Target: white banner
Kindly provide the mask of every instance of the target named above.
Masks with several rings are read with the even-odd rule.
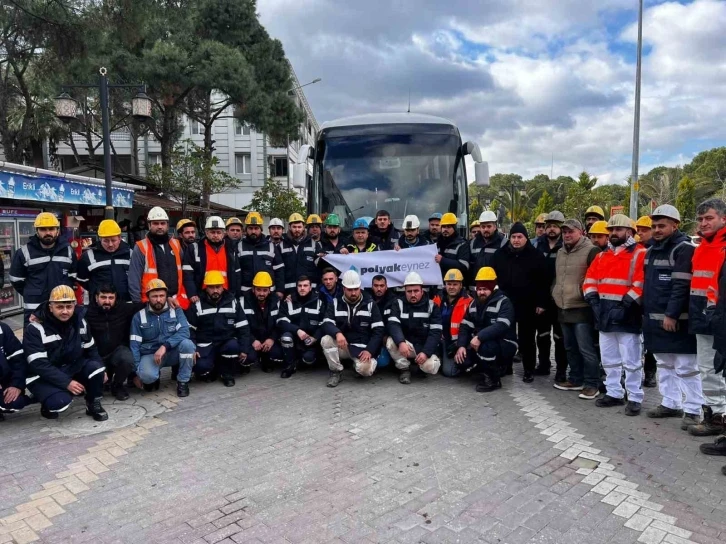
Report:
[[[389,287],[401,287],[408,272],[416,272],[421,275],[425,285],[443,285],[440,267],[435,261],[435,257],[438,253],[436,244],[406,249],[369,252],[343,255],[337,254],[329,254],[323,259],[342,272],[352,268],[356,269],[361,276],[363,288],[371,287],[373,277],[379,274],[385,276]]]

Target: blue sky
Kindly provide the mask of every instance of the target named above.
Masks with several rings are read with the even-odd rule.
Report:
[[[355,3],[336,0],[258,0],[258,12],[271,35],[281,40],[301,82],[322,78],[322,82],[306,88],[306,94],[319,122],[353,114],[386,111],[405,111],[410,87],[413,110],[453,118],[466,138],[478,142],[493,172],[515,172],[527,178],[541,172],[549,173],[552,152],[555,156],[555,174],[575,175],[584,168],[606,182],[621,182],[630,172],[633,118],[637,0],[508,0],[446,0],[369,0]],[[699,151],[721,144],[726,140],[726,105],[722,91],[726,86],[726,2],[717,0],[647,0],[645,4],[641,153],[641,173],[656,165],[686,163]]]

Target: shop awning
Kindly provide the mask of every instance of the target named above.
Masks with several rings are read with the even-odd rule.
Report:
[[[167,211],[181,211],[182,207],[180,203],[154,194],[144,193],[134,193],[134,204],[146,208],[151,208],[157,206],[161,207]],[[187,204],[186,207],[186,211],[192,213],[200,213],[206,211],[205,209],[197,205]]]

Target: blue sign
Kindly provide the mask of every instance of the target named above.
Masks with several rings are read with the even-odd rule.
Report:
[[[0,198],[26,200],[65,204],[78,204],[92,206],[105,206],[105,187],[101,185],[94,185],[46,175],[33,176],[12,172],[0,171]],[[113,206],[121,208],[133,208],[133,190],[113,188]]]

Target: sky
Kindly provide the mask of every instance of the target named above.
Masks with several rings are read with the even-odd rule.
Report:
[[[258,13],[270,34],[281,41],[301,83],[321,77],[322,81],[304,89],[318,123],[362,113],[407,111],[410,90],[412,111],[448,117],[460,127],[463,139],[478,142],[491,173],[517,173],[527,180],[539,173],[575,176],[584,169],[604,183],[624,183],[631,172],[638,0],[362,0],[258,0]],[[643,21],[643,53],[640,156],[640,173],[645,173],[655,166],[685,164],[700,151],[725,144],[726,134],[726,0],[665,1],[646,0]]]

